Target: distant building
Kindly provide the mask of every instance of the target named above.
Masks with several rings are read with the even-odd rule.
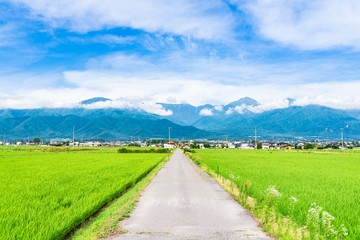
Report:
[[[176,146],[172,144],[166,143],[165,145],[164,143],[164,148],[176,148]]]
[[[236,145],[232,143],[228,143],[228,148],[231,149],[235,149],[236,147]]]
[[[176,146],[175,142],[171,141],[169,142],[168,142],[164,144],[164,148],[176,148]]]
[[[222,144],[220,143],[218,143],[214,146],[217,148],[222,148]]]
[[[269,149],[281,149],[276,145],[278,144],[274,142],[270,142],[269,145]]]
[[[197,144],[200,149],[204,149],[205,147],[204,148],[204,143],[199,143]]]
[[[295,144],[296,148],[300,148],[303,149],[305,145],[303,142],[300,142]]]
[[[263,150],[264,149],[268,149],[266,150],[270,149],[270,143],[266,142],[263,142],[261,145]]]
[[[249,143],[245,142],[242,142],[240,146],[241,149],[249,149],[252,147],[250,147]]]
[[[80,143],[78,142],[73,142],[75,143],[71,142],[70,141],[69,146],[75,146],[73,145],[78,146],[80,146]]]
[[[277,147],[280,149],[284,149],[288,147],[288,143],[284,142],[279,142],[278,144],[277,142]]]
[[[190,149],[190,145],[188,144],[184,144],[183,147],[184,148]]]

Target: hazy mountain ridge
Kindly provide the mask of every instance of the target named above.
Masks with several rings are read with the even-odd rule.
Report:
[[[2,133],[6,134],[6,138],[12,140],[24,139],[36,137],[41,137],[42,139],[63,138],[72,138],[73,125],[75,128],[75,135],[77,139],[102,139],[111,140],[130,139],[131,135],[134,139],[139,138],[168,138],[168,127],[171,127],[171,136],[174,138],[203,138],[212,135],[207,132],[191,126],[181,126],[165,119],[135,118],[124,116],[120,116],[114,117],[105,115],[97,117],[84,117],[72,115],[60,116],[44,116],[38,115],[33,116],[6,118],[0,118],[0,128],[3,130]]]
[[[344,127],[344,134],[349,137],[354,137],[360,135],[360,120],[352,116],[345,111],[316,105],[310,105],[304,107],[294,106],[287,108],[271,110],[256,114],[239,114],[230,116],[227,118],[205,117],[196,122],[194,126],[202,129],[232,136],[240,135],[245,137],[254,136],[255,126],[257,129],[257,134],[262,137],[269,138],[276,136],[291,137],[316,136],[321,137],[338,138],[340,135],[340,129]]]
[[[11,138],[15,139],[38,136],[46,139],[55,138],[70,138],[72,134],[72,127],[75,126],[76,136],[85,139],[93,138],[114,139],[128,139],[132,136],[144,138],[168,138],[168,127],[171,127],[171,136],[175,138],[198,138],[223,137],[252,138],[256,126],[259,137],[267,138],[276,137],[305,137],[314,136],[336,138],[340,136],[340,129],[344,127],[344,135],[350,137],[356,137],[360,135],[360,110],[341,110],[317,105],[299,106],[291,106],[293,99],[289,100],[289,107],[270,110],[257,113],[247,110],[243,106],[251,108],[261,106],[256,100],[249,98],[243,98],[225,105],[216,106],[208,104],[196,107],[189,104],[170,104],[160,103],[164,109],[173,111],[171,116],[161,116],[136,109],[118,109],[114,108],[92,109],[87,106],[100,101],[112,101],[105,98],[96,98],[82,101],[86,103],[74,108],[60,108],[26,109],[21,110],[13,109],[0,109],[0,131]]]
[[[248,97],[240,99],[236,101],[231,102],[226,105],[215,105],[207,104],[196,107],[189,104],[174,104],[158,103],[163,106],[165,110],[171,110],[173,114],[169,116],[163,117],[176,123],[186,125],[192,125],[194,124],[206,115],[203,111],[207,111],[207,114],[211,113],[211,116],[218,117],[220,116],[227,117],[228,114],[226,112],[237,107],[245,106],[250,107],[254,107],[260,105],[257,101]],[[244,111],[244,113],[251,113],[248,111]],[[227,115],[223,116],[221,115]]]

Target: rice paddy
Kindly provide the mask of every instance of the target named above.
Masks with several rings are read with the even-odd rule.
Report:
[[[201,157],[200,162],[227,179],[235,183],[243,192],[255,199],[261,204],[271,204],[275,211],[289,217],[300,226],[305,226],[310,233],[310,238],[333,239],[360,239],[360,153],[355,151],[343,152],[296,152],[257,150],[217,149],[196,150],[195,156]]]
[[[104,205],[130,188],[157,165],[168,154],[136,154],[118,154],[115,150],[50,152],[28,151],[12,151],[8,149],[0,150],[0,227],[1,239],[58,239],[62,238],[75,227],[97,211]]]

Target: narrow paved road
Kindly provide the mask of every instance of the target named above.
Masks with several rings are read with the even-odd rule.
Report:
[[[219,184],[186,158],[179,148],[152,181],[143,194],[137,206],[129,218],[120,223],[122,227],[129,232],[115,238],[121,240],[134,239],[138,240],[147,239],[257,239],[270,239],[261,231],[253,217],[226,192]]]

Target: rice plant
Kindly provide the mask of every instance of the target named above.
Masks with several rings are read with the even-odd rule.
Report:
[[[102,151],[66,152],[0,152],[0,239],[59,239],[63,237],[72,229],[101,208],[105,204],[131,187],[159,163],[167,154],[119,154],[115,151],[106,150]]]
[[[207,165],[214,173],[221,169],[220,175],[234,182],[244,194],[242,196],[249,196],[255,199],[261,204],[273,207],[276,213],[287,216],[299,226],[305,227],[304,232],[310,232],[311,236],[299,233],[300,238],[304,235],[306,240],[310,237],[325,239],[360,239],[360,151],[338,152],[304,152],[266,151],[218,149],[206,149],[197,151],[194,155],[201,158],[201,164]],[[271,219],[277,219],[276,215]]]

